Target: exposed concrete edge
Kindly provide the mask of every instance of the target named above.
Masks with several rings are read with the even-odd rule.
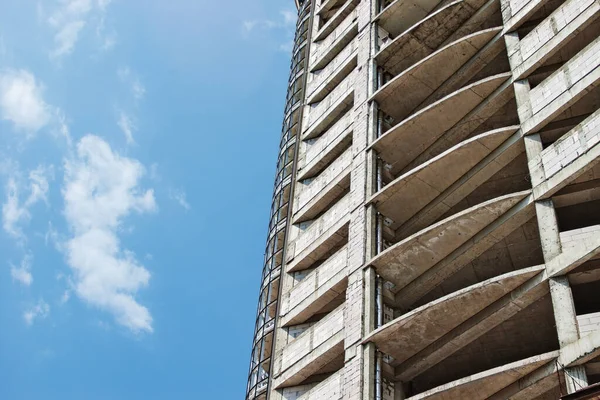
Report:
[[[506,141],[510,136],[518,131],[519,126],[510,126],[508,127],[495,129],[478,135],[468,139],[454,146],[426,162],[400,176],[391,182],[378,192],[374,194],[367,200],[366,204],[374,203],[378,203],[392,198],[400,184],[412,178],[418,178],[419,173],[427,171],[429,173],[437,167],[441,171],[445,170],[444,164],[452,161],[452,155],[459,150],[468,150],[471,144],[480,143],[479,140],[501,135]],[[499,146],[488,148],[489,152],[476,163],[471,169],[475,167],[490,154]],[[440,195],[448,188],[456,182],[464,175],[460,175],[454,180],[444,189]]]
[[[438,57],[442,56],[448,51],[463,43],[467,42],[472,39],[481,39],[485,41],[482,43],[476,43],[479,45],[473,56],[470,57],[453,72],[454,73],[459,70],[463,66],[491,41],[495,35],[501,31],[501,28],[491,28],[476,32],[452,42],[442,47],[415,64],[399,74],[376,91],[367,101],[381,101],[382,97],[387,93],[386,97],[391,95],[396,90],[395,86],[409,75],[432,62],[439,62]]]
[[[467,111],[450,126],[439,126],[437,131],[433,136],[436,141],[442,134],[453,126],[472,111],[505,82],[511,78],[511,72],[499,74],[485,78],[458,90],[448,95],[427,107],[418,111],[391,128],[380,137],[375,140],[368,148],[381,152],[388,146],[390,141],[396,141],[398,136],[402,134],[411,127],[422,120],[427,120],[431,113],[439,113],[441,108],[445,106],[450,107],[451,105],[461,101],[461,97],[465,95],[474,93],[479,96],[477,89],[487,84],[494,83],[494,88],[488,93],[486,93],[474,107]]]
[[[327,108],[323,114],[306,129],[303,135],[303,140],[311,139],[316,137],[322,135],[327,128],[333,124],[328,120],[338,118],[353,100],[354,96],[354,88],[352,85],[344,94],[340,96],[338,100]]]
[[[522,144],[522,136],[518,126],[514,126],[500,129],[511,129],[515,128],[518,130],[503,143],[491,152],[459,179],[449,186],[435,199],[420,210],[400,227],[397,233],[403,236],[412,232],[422,226],[428,225],[430,221],[434,220],[445,213],[449,209],[457,204],[472,192],[477,187],[476,183],[482,184],[524,152],[525,150]],[[473,189],[468,189],[468,185],[472,185]]]
[[[412,320],[420,318],[427,313],[431,312],[467,295],[472,294],[480,294],[482,298],[484,294],[489,288],[496,289],[499,285],[504,288],[512,287],[488,303],[480,301],[475,304],[475,310],[466,314],[464,320],[457,322],[456,327],[470,318],[500,298],[509,293],[524,283],[538,273],[544,271],[544,265],[536,266],[506,273],[486,280],[449,294],[426,304],[411,311],[393,320],[372,332],[362,342],[362,344],[373,342],[377,344],[378,337],[393,330],[395,337],[403,326]],[[438,321],[432,321],[428,319],[423,324],[434,324]],[[509,286],[507,281],[514,280],[513,285]]]
[[[313,263],[328,252],[331,248],[344,239],[342,236],[343,232],[348,230],[350,219],[350,213],[348,212],[345,216],[341,217],[338,222],[322,234],[307,247],[292,259],[286,261],[286,270],[288,273],[297,271],[308,268]]]
[[[426,294],[446,279],[461,269],[467,264],[504,238],[535,215],[533,197],[528,195],[485,227],[479,232],[448,255],[442,260],[427,270],[396,293],[395,304],[399,307],[408,307]]]
[[[541,264],[539,273],[518,287],[486,307],[476,314],[421,351],[401,363],[396,370],[396,380],[408,381],[421,374],[438,363],[444,360],[529,306],[537,301],[549,292],[549,288],[547,284],[547,274]]]
[[[341,131],[341,133],[334,138],[329,144],[303,167],[297,171],[297,180],[303,180],[315,176],[321,172],[334,160],[342,154],[348,148],[349,148],[352,141],[353,124],[351,122],[350,125]]]
[[[350,187],[350,173],[352,169],[352,165],[349,165],[338,174],[310,200],[299,210],[295,214],[293,220],[294,225],[317,217],[325,208],[332,203],[336,199],[326,199],[333,191],[337,189],[338,194]]]
[[[425,235],[436,236],[442,231],[452,224],[458,224],[461,219],[469,217],[479,212],[488,211],[490,206],[496,206],[501,204],[508,208],[496,216],[488,222],[482,224],[482,229],[472,235],[475,236],[495,221],[502,217],[505,213],[525,198],[530,195],[530,190],[527,190],[498,197],[476,205],[451,216],[412,235],[387,249],[370,260],[365,266],[365,268],[372,267],[378,269],[377,263],[382,262],[397,253],[415,244]],[[464,237],[463,245],[471,240],[473,237]],[[437,263],[441,263],[447,257],[457,250],[453,250]],[[434,266],[431,265],[425,268],[425,271]],[[405,286],[403,284],[398,290]],[[418,275],[412,278],[414,280]],[[462,248],[461,244],[458,249]],[[384,277],[389,280],[388,277]]]
[[[405,31],[397,35],[397,37],[387,46],[383,50],[394,44],[395,41],[401,37],[408,34],[426,21],[435,17],[439,14],[458,5],[465,0],[456,0],[431,13],[443,0],[439,0],[435,6],[430,10],[425,12],[425,16],[406,29]],[[377,22],[381,25],[385,24],[385,20],[393,15],[397,11],[395,9],[404,3],[409,2],[406,0],[396,0],[374,17],[372,21]],[[377,58],[381,51],[374,57]],[[412,2],[416,5],[419,2]]]
[[[558,355],[558,351],[538,355],[514,362],[475,374],[440,386],[415,396],[410,397],[406,400],[436,399],[437,398],[444,399],[448,396],[452,396],[451,391],[459,389],[465,386],[476,384],[483,385],[488,385],[490,380],[497,378],[501,375],[506,374],[510,374],[516,381],[529,372],[519,376],[519,372],[514,371],[522,368],[526,370],[531,369],[536,369],[547,363],[552,362]]]
[[[340,7],[336,12],[321,28],[314,37],[312,41],[320,41],[326,38],[345,18],[348,15],[354,10],[359,2],[359,0],[350,0]],[[322,11],[318,11],[319,14]],[[346,12],[346,14],[343,13]]]

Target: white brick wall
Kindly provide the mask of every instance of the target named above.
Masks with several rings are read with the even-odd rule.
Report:
[[[291,342],[283,349],[281,356],[281,371],[285,371],[294,364],[323,344],[329,339],[344,329],[344,306],[342,305],[330,313],[316,324],[312,326]]]
[[[587,75],[600,67],[600,57],[597,56],[600,54],[600,37],[575,56],[559,69],[530,92],[530,98],[531,108],[534,115],[538,113],[565,92],[573,87]]]
[[[598,110],[579,125],[557,141],[547,148],[541,154],[541,161],[546,179],[551,178],[563,168],[572,163],[580,156],[600,142],[600,110]]]
[[[314,270],[285,296],[283,301],[281,315],[286,315],[308,297],[319,290],[326,290],[338,282],[332,280],[338,273],[346,268],[347,254],[347,248],[343,247],[326,261]]]
[[[596,236],[600,235],[600,225],[593,225],[586,227],[572,230],[568,231],[560,232],[560,236],[561,242],[563,248],[563,252],[568,250],[569,246],[575,246],[581,242],[582,240],[591,236]]]
[[[577,318],[580,336],[583,336],[592,332],[600,330],[600,311],[595,313],[588,314],[582,315],[578,315]]]
[[[305,107],[305,111],[306,118],[304,119],[308,122],[307,126],[310,126],[326,114],[328,110],[338,103],[350,93],[353,92],[354,88],[355,70],[342,80],[335,89],[324,98],[321,102],[315,103],[309,106]]]
[[[597,5],[596,0],[569,0],[563,4],[520,41],[520,46],[522,61],[526,60],[539,50],[547,43],[585,10],[593,5]]]
[[[314,242],[331,227],[348,215],[349,211],[348,209],[349,197],[350,196],[346,195],[321,216],[315,220],[303,231],[299,232],[298,237],[295,243],[295,254],[297,255],[309,246]]]
[[[321,59],[326,52],[330,51],[337,41],[345,35],[356,24],[355,20],[357,15],[357,10],[355,9],[340,23],[338,27],[333,31],[322,41],[312,43],[312,45],[309,65],[314,64],[317,60]]]
[[[320,194],[326,186],[334,180],[345,170],[350,166],[352,160],[351,149],[348,149],[334,161],[314,179],[306,180],[298,183],[296,189],[298,192],[297,200],[294,205],[294,212],[298,211],[314,198],[316,196]]]

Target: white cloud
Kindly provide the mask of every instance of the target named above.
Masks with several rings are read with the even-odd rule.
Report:
[[[31,272],[32,257],[30,254],[26,254],[18,267],[11,264],[11,276],[13,280],[19,282],[25,286],[30,286],[33,280]]]
[[[36,82],[35,77],[29,72],[25,70],[5,70],[0,72],[0,111],[3,119],[12,122],[17,129],[23,130],[29,132],[34,132],[39,130],[49,122],[51,117],[50,107],[44,101],[42,97],[42,86]]]
[[[130,89],[135,99],[139,101],[145,96],[146,90],[144,86],[137,75],[128,67],[123,67],[118,69],[117,74],[122,82],[130,86]]]
[[[120,129],[121,129],[125,136],[128,144],[133,144],[134,142],[133,135],[133,131],[136,130],[136,127],[129,116],[125,112],[121,111],[117,123]]]
[[[71,53],[79,40],[82,31],[86,26],[91,24],[96,26],[96,34],[99,40],[101,50],[108,50],[113,47],[116,42],[116,33],[112,31],[105,35],[105,14],[111,0],[58,0],[58,5],[47,19],[47,22],[54,32],[54,47],[50,54],[51,58],[60,58]],[[41,8],[37,15],[45,15]]]
[[[20,240],[24,239],[20,224],[28,221],[32,218],[29,209],[35,204],[40,201],[47,202],[47,194],[49,187],[48,181],[53,179],[53,166],[41,166],[29,172],[28,181],[29,194],[21,205],[20,194],[22,187],[18,174],[14,174],[8,180],[6,188],[7,196],[6,202],[2,206],[2,211],[3,227],[6,232],[13,237]]]
[[[27,325],[31,326],[36,319],[45,319],[49,315],[50,311],[50,306],[42,299],[40,299],[37,304],[30,308],[24,312],[23,317]]]
[[[85,21],[81,20],[77,20],[68,23],[61,27],[54,37],[55,49],[51,53],[51,57],[60,57],[71,53],[78,39],[80,32],[85,26]]]
[[[186,197],[186,193],[182,190],[171,190],[169,193],[169,197],[180,205],[186,210],[190,210],[191,208],[190,204],[187,201]]]
[[[73,272],[73,289],[77,296],[92,305],[112,313],[118,323],[135,332],[152,332],[152,318],[148,309],[137,302],[134,297],[138,290],[148,285],[150,274],[138,261],[134,253],[122,248],[117,234],[124,218],[133,212],[143,213],[153,211],[157,208],[152,190],[140,190],[139,183],[146,170],[137,160],[123,157],[113,151],[108,143],[95,135],[87,135],[78,142],[75,156],[65,162],[65,181],[63,191],[65,206],[64,214],[73,236],[64,244],[67,261]]]

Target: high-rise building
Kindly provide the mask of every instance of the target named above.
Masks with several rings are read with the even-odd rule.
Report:
[[[306,0],[297,2],[299,11],[252,353],[247,399],[291,400],[508,399],[556,399],[600,381],[600,0]]]

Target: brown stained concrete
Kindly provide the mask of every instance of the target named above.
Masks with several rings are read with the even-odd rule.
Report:
[[[460,246],[442,260],[424,271],[396,294],[395,303],[398,307],[403,308],[409,307],[447,279],[462,269],[490,248],[505,238],[532,218],[535,213],[532,196],[528,195],[514,206],[475,235],[469,238]]]
[[[425,0],[416,2],[411,0],[396,0],[387,7],[373,19],[388,32],[396,35],[408,29],[413,25],[425,17],[436,7],[443,1],[441,0]]]
[[[369,203],[376,204],[378,211],[394,221],[390,226],[393,229],[397,229],[466,174],[518,130],[518,125],[499,129],[476,136],[457,145],[411,171],[399,177],[369,199]],[[418,202],[412,201],[416,198],[420,199]],[[494,164],[489,162],[488,166]]]
[[[497,89],[510,78],[511,73],[503,73],[478,81],[451,94],[406,119],[386,132],[371,145],[379,154],[385,160],[392,165],[392,170],[397,171],[401,170],[417,157],[450,129],[458,123]]]
[[[510,164],[525,151],[520,131],[515,133],[498,147],[489,153],[466,173],[440,193],[435,199],[422,205],[420,210],[405,221],[396,232],[397,237],[404,238],[418,231],[435,222],[468,196],[487,182],[497,173]],[[507,127],[484,133],[502,132],[513,129],[513,127]]]
[[[410,397],[409,400],[420,400],[424,399],[439,400],[457,400],[461,399],[476,400],[484,400],[488,398],[498,391],[520,379],[546,364],[552,363],[558,355],[557,351],[535,356],[499,367],[473,375],[446,384],[415,396]]]
[[[389,248],[372,259],[366,266],[373,266],[383,278],[395,284],[396,290],[400,290],[435,265],[439,263],[471,239],[479,232],[503,215],[507,211],[529,195],[530,191],[525,191],[503,196],[480,204],[448,218],[428,228],[413,235]]]
[[[397,380],[408,381],[424,373],[462,349],[468,346],[513,317],[523,310],[528,308],[548,294],[549,290],[546,273],[541,272],[511,292],[505,295],[476,314],[446,334],[441,338],[405,361],[397,367],[395,372]],[[543,269],[543,265],[528,269]]]
[[[447,130],[431,145],[401,170],[405,172],[412,169],[460,142],[475,134],[480,133],[493,129],[518,124],[518,118],[516,114],[512,109],[514,102],[514,90],[511,78],[502,84],[489,96],[480,103],[451,128]]]
[[[473,57],[477,54],[477,58],[473,62],[469,63],[471,68],[460,74],[460,79],[453,78],[453,89],[455,90],[465,83],[501,51],[504,47],[504,39],[494,38],[494,45],[486,48],[487,51],[479,53],[502,29],[498,28],[491,28],[467,36],[445,46],[398,75],[380,89],[371,97],[371,101],[377,101],[379,108],[384,110],[396,120],[400,120],[404,118],[430,96]]]
[[[363,341],[365,342],[374,342],[380,350],[394,358],[395,363],[399,364],[437,340],[493,303],[512,291],[543,270],[544,266],[542,265],[508,273],[482,282],[446,296],[425,305],[396,319],[376,330]]]
[[[421,20],[398,36],[391,34],[395,39],[380,51],[376,56],[378,64],[394,75],[396,75],[431,54],[449,39],[453,41],[460,37],[456,34],[458,29],[463,35],[473,33],[482,22],[469,24],[468,29],[459,29],[467,21],[485,1],[479,0],[470,1],[475,7],[468,5],[469,1],[459,0],[445,6]]]

